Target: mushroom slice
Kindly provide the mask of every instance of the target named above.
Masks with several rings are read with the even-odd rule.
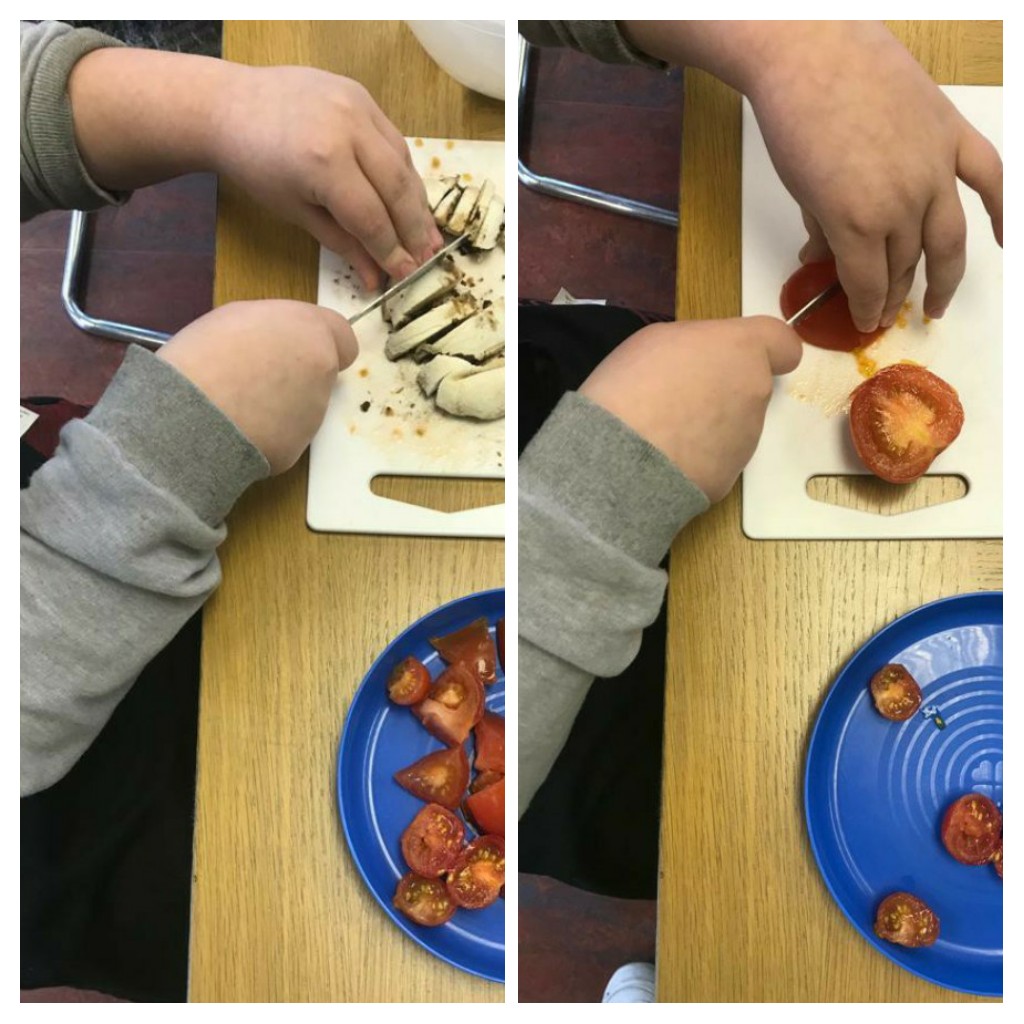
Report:
[[[425,395],[430,396],[434,394],[443,379],[450,375],[464,376],[478,369],[472,364],[465,360],[451,356],[438,356],[427,363],[421,368],[417,376],[417,381]]]
[[[439,228],[445,228],[449,218],[455,209],[462,194],[462,188],[456,184],[450,190],[433,209],[434,219]]]
[[[482,310],[460,324],[453,330],[435,342],[422,346],[429,352],[438,356],[458,356],[479,363],[499,353],[505,348],[504,312],[494,307],[486,310]]]
[[[454,290],[461,276],[449,256],[427,271],[424,275],[384,303],[383,310],[384,318],[395,328],[400,327],[423,310],[434,304]]]
[[[455,186],[457,182],[454,177],[428,177],[423,179],[429,207],[433,211],[442,200]]]
[[[466,228],[472,239],[476,234],[489,205],[495,194],[495,187],[493,181],[486,179],[481,187],[476,206]]]
[[[405,355],[422,343],[429,341],[466,319],[474,313],[476,306],[475,299],[470,295],[457,295],[444,303],[431,309],[410,321],[398,330],[389,334],[385,347],[385,353],[388,359],[395,360]]]
[[[505,410],[505,366],[495,368],[465,376],[456,377],[450,374],[441,381],[434,399],[438,407],[454,415],[483,420],[495,420],[503,417]]]
[[[455,235],[460,235],[464,232],[476,206],[480,192],[478,188],[470,186],[465,188],[452,214],[448,219],[446,227],[449,232]]]
[[[473,248],[480,250],[488,250],[493,249],[498,241],[503,225],[505,212],[504,203],[500,197],[495,196],[489,203],[485,212],[479,218],[479,224],[471,241]],[[478,215],[480,209],[478,205]]]

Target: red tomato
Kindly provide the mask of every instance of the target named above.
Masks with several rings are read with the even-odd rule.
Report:
[[[460,746],[468,738],[470,731],[484,715],[485,698],[482,684],[473,672],[463,664],[457,662],[445,670],[432,686],[428,697],[412,708],[413,712],[429,732],[449,746]]]
[[[868,344],[885,332],[881,328],[867,334],[860,333],[854,325],[845,293],[840,291],[798,324],[795,329],[802,339],[821,348],[848,352]],[[788,319],[828,287],[839,280],[834,261],[804,264],[783,285],[780,298],[780,306],[784,318]]]
[[[871,678],[870,689],[875,705],[880,714],[893,721],[904,721],[912,717],[922,703],[922,692],[916,681],[904,666],[896,664],[888,664],[881,669]]]
[[[467,665],[486,686],[496,682],[496,662],[497,656],[494,642],[490,634],[487,619],[481,617],[457,632],[438,638],[432,638],[430,642],[446,661],[452,665],[461,662]]]
[[[850,412],[850,430],[855,449],[866,467],[877,476],[892,483],[907,483],[923,475],[936,457],[956,439],[963,425],[964,415],[957,392],[943,380],[921,366],[897,364],[884,368],[853,391]]]
[[[431,681],[429,670],[416,657],[410,656],[394,667],[388,682],[388,695],[394,703],[404,706],[413,705],[423,700],[429,692]]]
[[[429,927],[442,925],[451,919],[457,909],[444,881],[438,878],[425,878],[410,872],[400,880],[393,901],[394,907],[418,924]]]
[[[505,665],[505,621],[503,617],[498,623],[496,631],[497,635],[497,642],[499,655],[502,668],[504,669]]]
[[[992,862],[998,876],[1001,880],[1003,877],[1003,842],[1001,837],[1000,839],[998,847],[992,858]]]
[[[948,807],[944,815],[941,827],[941,838],[949,853],[959,862],[969,865],[981,865],[991,860],[999,847],[1002,835],[1002,817],[995,803],[987,797],[976,793],[969,793],[959,798]]]
[[[478,770],[487,770],[505,773],[505,720],[502,716],[486,711],[481,721],[475,728],[476,752],[475,764]]]
[[[461,820],[449,810],[437,804],[429,804],[420,810],[401,837],[401,848],[406,861],[414,873],[424,877],[438,877],[452,868],[462,850],[465,838],[465,828]]]
[[[504,776],[503,772],[491,770],[486,770],[478,773],[470,787],[470,793],[474,794],[494,784],[503,780]]]
[[[503,776],[500,780],[469,796],[464,805],[481,832],[501,836],[505,835],[505,781]]]
[[[415,796],[425,802],[439,804],[451,810],[458,809],[469,782],[470,767],[465,748],[461,746],[433,752],[393,775],[396,782]]]
[[[887,941],[909,947],[930,946],[937,940],[939,932],[939,920],[936,914],[920,899],[906,892],[896,892],[886,897],[878,908],[874,928],[876,935]]]
[[[500,836],[487,835],[478,838],[470,843],[461,854],[456,864],[448,876],[447,884],[448,892],[456,904],[467,909],[480,909],[494,903],[503,889],[505,878],[505,852],[504,841]]]

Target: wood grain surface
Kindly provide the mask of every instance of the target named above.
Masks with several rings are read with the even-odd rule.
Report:
[[[998,541],[767,542],[746,540],[741,531],[739,487],[723,502],[684,531],[672,550],[669,592],[669,639],[658,936],[658,994],[661,1001],[971,1001],[965,996],[925,983],[881,956],[851,927],[824,887],[806,838],[801,792],[806,743],[821,701],[841,666],[874,632],[902,613],[941,596],[1002,587],[1002,544]],[[677,301],[679,318],[729,317],[740,313],[740,104],[738,95],[702,72],[686,72]],[[966,22],[889,23],[939,83],[1000,84],[1002,79],[1001,24]]]
[[[349,702],[371,661],[402,628],[446,600],[504,583],[504,545],[499,542],[312,534],[305,526],[306,460],[294,471],[250,490],[229,519],[230,536],[222,551],[224,583],[207,607],[204,623],[191,954],[190,997],[192,1001],[502,1001],[504,988],[470,976],[430,956],[392,925],[366,889],[347,851],[339,823],[334,784],[336,747]],[[223,50],[227,59],[254,64],[304,64],[344,74],[363,82],[405,135],[503,139],[504,107],[461,88],[433,64],[401,22],[227,22]],[[316,301],[317,246],[308,236],[279,222],[230,185],[222,184],[218,217],[215,302],[274,296]],[[500,501],[501,483],[487,499]]]

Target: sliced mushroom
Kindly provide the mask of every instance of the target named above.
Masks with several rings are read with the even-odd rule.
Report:
[[[473,248],[480,250],[489,250],[494,248],[503,229],[505,210],[503,200],[499,197],[495,196],[489,203],[486,210],[479,218],[479,222],[475,235],[471,241]],[[478,204],[478,216],[480,208]]]
[[[503,351],[505,342],[503,310],[492,307],[481,311],[464,321],[454,329],[435,342],[424,345],[423,349],[434,355],[441,356],[458,356],[479,363]]]
[[[433,211],[445,196],[456,186],[456,179],[453,177],[447,177],[439,178],[433,177],[423,178],[429,207]]]
[[[459,273],[450,257],[447,257],[417,280],[394,296],[383,305],[383,316],[394,328],[398,328],[422,311],[436,303],[454,290],[460,278]]]
[[[448,219],[446,227],[449,232],[455,235],[460,235],[464,232],[476,206],[480,192],[478,188],[470,186],[465,188],[452,214]]]
[[[440,383],[435,398],[438,407],[454,415],[483,420],[495,420],[504,416],[505,404],[505,367],[501,366],[487,371],[459,377],[449,374]]]
[[[476,235],[483,217],[495,193],[494,182],[486,178],[481,186],[475,209],[467,224],[466,230],[472,238]]]
[[[395,360],[408,353],[421,344],[429,341],[471,316],[476,308],[476,301],[472,295],[467,294],[456,296],[420,315],[389,335],[385,347],[385,353],[388,359]]]
[[[462,188],[456,184],[449,191],[441,200],[433,210],[434,219],[439,228],[445,228],[450,217],[454,211],[462,195]]]
[[[452,356],[439,356],[427,363],[421,368],[417,376],[417,382],[426,396],[433,396],[443,379],[452,374],[463,376],[474,371],[476,367],[468,361]]]

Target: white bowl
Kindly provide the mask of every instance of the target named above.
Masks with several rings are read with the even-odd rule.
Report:
[[[464,86],[495,99],[504,100],[505,93],[504,60],[504,20],[486,20],[482,21],[407,21],[408,25],[426,51],[439,66]]]

